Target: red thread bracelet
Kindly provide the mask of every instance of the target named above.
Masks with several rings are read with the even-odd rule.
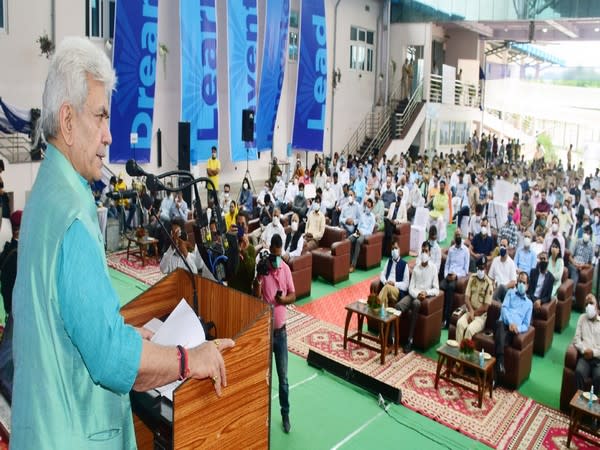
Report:
[[[180,363],[179,376],[179,380],[185,380],[189,375],[190,371],[189,367],[189,363],[187,349],[180,345],[177,346],[178,352],[178,359]]]

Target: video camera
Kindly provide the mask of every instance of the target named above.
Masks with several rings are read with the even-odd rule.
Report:
[[[113,200],[132,199],[136,199],[138,192],[134,190],[126,190],[122,191],[117,191],[109,192],[105,195],[109,198]]]
[[[265,276],[268,275],[270,266],[269,265],[269,260],[274,259],[275,255],[271,255],[270,251],[267,249],[262,249],[259,253],[259,257],[256,266],[257,275]]]

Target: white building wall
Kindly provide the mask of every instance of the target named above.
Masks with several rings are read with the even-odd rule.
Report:
[[[44,81],[49,61],[39,55],[39,46],[35,41],[43,32],[52,33],[51,16],[55,17],[55,34],[57,42],[69,35],[85,35],[85,2],[78,0],[55,0],[55,14],[51,15],[51,3],[37,0],[8,0],[8,33],[0,34],[0,56],[5,63],[0,71],[0,96],[10,104],[23,109],[40,107]],[[374,72],[357,72],[349,69],[350,38],[350,26],[356,25],[376,32],[383,5],[379,0],[339,0],[337,17],[336,68],[340,67],[342,78],[336,92],[332,140],[330,135],[331,95],[331,76],[334,67],[333,50],[334,11],[337,0],[326,0],[328,44],[328,84],[326,129],[324,135],[324,154],[329,155],[332,141],[334,152],[341,150],[356,127],[373,107],[377,75],[384,70],[376,65]],[[158,56],[151,161],[144,169],[152,172],[175,169],[177,165],[177,123],[180,118],[180,71],[179,12],[172,1],[162,0],[159,4],[158,32],[160,42],[166,44],[169,50],[166,60]],[[246,162],[233,163],[230,158],[229,145],[226,28],[226,2],[218,0],[219,42],[218,52],[219,64],[219,149],[222,166],[221,182],[240,183],[246,168]],[[274,155],[286,160],[288,144],[291,140],[296,91],[297,63],[288,61],[274,137]],[[8,191],[15,191],[15,208],[23,208],[25,201],[25,192],[31,189],[39,163],[8,165],[3,177]],[[258,160],[248,165],[255,181],[265,180],[271,153],[266,151]],[[157,167],[156,133],[159,127],[162,132],[162,168]],[[114,173],[124,171],[124,165],[107,164]],[[200,164],[193,169],[197,174],[205,175],[206,164]],[[291,0],[291,9],[299,10],[299,0]],[[264,8],[259,10],[260,24],[264,26]],[[374,64],[379,60],[379,48],[375,48]],[[95,39],[98,45],[104,47],[104,39]],[[264,5],[264,0],[258,0],[259,8]]]

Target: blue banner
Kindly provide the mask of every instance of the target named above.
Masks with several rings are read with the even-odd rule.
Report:
[[[326,109],[327,79],[327,63],[326,28],[324,0],[302,0],[298,77],[292,141],[292,146],[295,150],[314,151],[322,152]]]
[[[255,142],[243,142],[242,137],[242,111],[246,109],[256,111],[257,94],[256,89],[257,41],[258,37],[257,0],[227,0],[228,25],[229,89],[230,106],[229,111],[230,145],[232,162],[257,159],[257,152]]]
[[[110,127],[113,141],[109,151],[110,163],[123,163],[132,158],[143,163],[150,162],[156,67],[156,59],[158,43],[157,28],[158,0],[147,0],[143,2],[135,1],[118,1],[116,7],[113,64],[118,78],[116,90],[112,97]]]
[[[266,18],[263,53],[256,119],[256,145],[258,150],[272,150],[273,142],[273,136],[279,103],[281,95],[286,63],[286,45],[288,37],[289,5],[289,0],[266,0]]]
[[[181,120],[190,122],[190,158],[192,165],[210,158],[212,146],[218,147],[218,109],[217,86],[217,28],[215,0],[180,0],[180,7],[181,77]]]

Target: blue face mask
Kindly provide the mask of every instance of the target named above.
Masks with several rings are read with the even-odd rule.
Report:
[[[521,282],[519,282],[517,286],[517,290],[520,295],[524,295],[526,291],[525,286],[525,284]]]
[[[277,269],[278,268],[281,266],[281,258],[280,256],[276,256],[274,261],[272,261],[273,268]]]

